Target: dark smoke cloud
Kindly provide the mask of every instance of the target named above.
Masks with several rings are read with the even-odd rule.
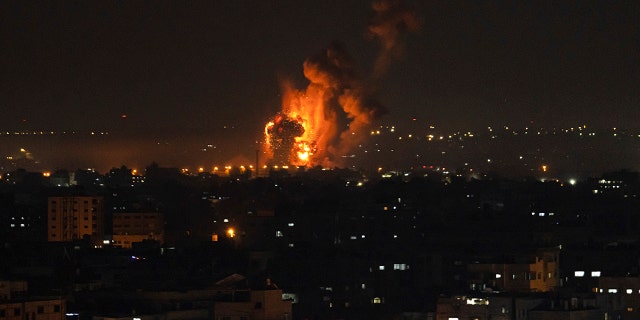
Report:
[[[308,58],[304,63],[304,76],[313,84],[317,84],[332,90],[331,93],[359,85],[357,79],[354,62],[342,43],[336,41],[332,43],[326,48],[317,54]]]
[[[327,153],[324,160],[325,163],[339,163],[342,155],[346,153],[364,138],[372,121],[386,113],[386,109],[369,94],[362,80],[358,77],[353,60],[341,43],[334,42],[320,53],[307,59],[304,64],[304,75],[311,82],[310,86],[320,86],[324,92],[325,106],[325,113],[336,111],[335,118],[332,122],[337,123],[343,122],[348,124],[348,127],[343,127],[338,130],[339,135],[334,136],[328,143]],[[341,116],[347,118],[342,121]]]
[[[415,8],[399,0],[381,0],[373,3],[372,7],[374,14],[369,24],[368,31],[370,36],[379,40],[382,46],[382,51],[378,57],[374,70],[374,77],[378,78],[384,74],[388,69],[390,64],[394,57],[399,57],[403,54],[404,48],[402,39],[402,35],[407,32],[416,32],[420,30],[422,22],[415,10]]]
[[[295,123],[303,124],[306,130],[298,135],[287,134],[283,137],[279,137],[272,131],[266,130],[276,145],[271,147],[276,159],[280,153],[280,162],[285,162],[288,148],[295,147],[293,141],[306,143],[312,146],[312,152],[307,165],[342,166],[345,156],[368,137],[374,120],[386,113],[386,109],[373,98],[376,88],[375,83],[386,71],[391,61],[402,54],[402,43],[401,38],[405,31],[417,31],[420,27],[420,22],[412,8],[399,1],[393,0],[383,0],[373,3],[374,14],[368,29],[370,36],[380,40],[383,47],[373,68],[373,77],[365,81],[358,76],[354,61],[340,42],[334,42],[317,54],[306,59],[303,65],[303,74],[310,82],[305,90],[296,89],[288,82],[283,83],[283,113],[279,116],[288,115],[296,117]]]

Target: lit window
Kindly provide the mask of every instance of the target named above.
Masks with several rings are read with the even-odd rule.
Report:
[[[375,304],[380,304],[382,303],[382,299],[379,297],[374,297],[372,303]]]
[[[276,230],[276,237],[283,237],[283,233],[282,232],[278,230],[277,232]]]
[[[289,222],[288,225],[289,227],[293,227],[295,224],[293,222]]]
[[[574,274],[575,277],[584,277],[585,273],[584,271],[575,271]]]
[[[497,273],[496,275],[495,273],[495,278],[498,279],[500,279],[502,277],[501,274]]]
[[[617,289],[608,289],[608,291],[606,292],[611,293],[617,293]]]
[[[626,289],[626,293],[628,294],[632,294],[633,290],[631,289]]]
[[[394,264],[393,266],[393,270],[404,270],[408,269],[407,265],[403,263],[404,264]]]
[[[381,271],[385,270],[385,266],[384,265],[380,265],[379,268],[380,272]]]
[[[489,305],[489,300],[485,299],[477,298],[467,298],[466,300],[466,304],[469,305]]]
[[[601,272],[599,271],[592,271],[591,273],[591,277],[599,277],[601,276]]]

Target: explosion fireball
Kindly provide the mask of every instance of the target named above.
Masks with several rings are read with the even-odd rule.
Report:
[[[302,118],[298,117],[294,118],[288,116],[282,113],[278,113],[273,120],[268,123],[265,128],[266,142],[271,148],[274,158],[274,162],[282,164],[288,164],[293,160],[292,164],[299,165],[306,165],[315,149],[311,146],[315,144],[300,139],[305,132]]]
[[[342,44],[335,42],[316,55],[306,59],[303,65],[303,73],[309,83],[305,90],[296,89],[291,83],[286,81],[282,83],[283,92],[282,111],[276,114],[265,126],[266,143],[276,165],[321,166],[343,166],[342,161],[349,151],[365,139],[373,121],[387,111],[372,98],[374,85],[368,84],[356,75],[355,65]],[[390,58],[399,54],[400,44],[398,37],[403,30],[416,31],[420,24],[413,10],[397,0],[383,0],[373,4],[374,15],[369,26],[371,36],[380,40],[382,50],[374,66],[370,82],[378,79],[387,66]]]

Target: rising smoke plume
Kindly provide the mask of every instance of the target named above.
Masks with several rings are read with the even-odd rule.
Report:
[[[383,0],[372,3],[372,8],[374,12],[368,27],[368,31],[370,36],[378,39],[381,43],[382,49],[376,61],[373,74],[377,78],[381,77],[388,69],[393,59],[401,57],[404,52],[404,43],[401,39],[406,32],[416,32],[420,30],[422,23],[414,8],[399,0]]]
[[[374,99],[373,85],[365,81],[357,74],[354,62],[341,43],[334,42],[319,53],[305,60],[303,67],[304,76],[309,80],[309,84],[305,90],[296,89],[290,82],[283,82],[283,109],[266,127],[267,142],[276,164],[319,165],[327,167],[343,165],[342,158],[367,137],[373,121],[386,112],[385,108]],[[399,1],[383,0],[373,4],[374,15],[368,28],[369,33],[372,37],[380,40],[382,49],[375,64],[371,81],[377,80],[387,69],[392,59],[401,55],[402,48],[400,37],[404,30],[415,31],[420,27],[417,16],[410,7]],[[269,141],[285,141],[286,143],[269,143]],[[277,125],[283,122],[284,126]]]

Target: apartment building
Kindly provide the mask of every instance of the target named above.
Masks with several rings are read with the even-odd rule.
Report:
[[[104,201],[103,197],[86,196],[57,196],[48,198],[48,241],[52,242],[67,241],[73,241],[89,237],[93,245],[101,245],[104,235]]]

